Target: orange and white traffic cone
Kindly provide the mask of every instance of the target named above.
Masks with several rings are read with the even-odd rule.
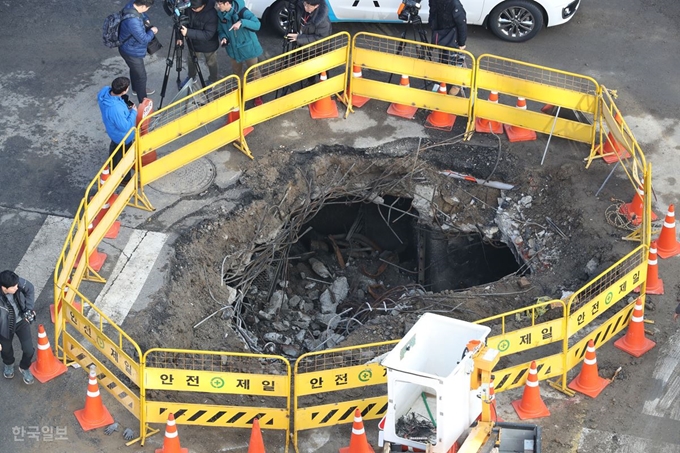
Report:
[[[87,431],[108,425],[114,422],[113,418],[103,404],[99,390],[96,373],[94,364],[90,368],[87,395],[84,409],[75,411],[74,413],[83,430]]]
[[[640,297],[636,301],[634,310],[627,329],[626,335],[614,342],[614,346],[626,352],[635,357],[640,357],[655,346],[657,343],[645,337],[644,326],[644,317],[643,304]]]
[[[604,161],[609,164],[614,163],[620,160],[629,158],[631,156],[627,149],[620,143],[616,139],[611,131],[607,134],[607,139],[602,147],[599,148]],[[623,120],[619,112],[616,112],[614,119],[619,126],[622,124]]]
[[[658,271],[657,246],[657,241],[651,241],[648,257],[648,263],[646,283],[646,294],[663,295],[664,293],[663,280],[659,278]],[[638,293],[640,292],[640,287],[638,287],[633,290]]]
[[[495,387],[494,380],[495,378],[492,374],[489,385],[488,398],[488,404],[490,404],[490,414],[492,422],[501,422],[505,421],[499,417],[497,413],[495,393]],[[477,417],[477,421],[481,420],[481,415]]]
[[[259,419],[255,418],[253,421],[251,433],[250,440],[248,448],[248,453],[265,453],[265,449],[262,435],[259,424]]]
[[[146,97],[140,104],[138,108],[138,113],[136,119],[136,125],[141,124],[140,131],[140,135],[144,135],[148,133],[150,120],[146,119],[153,111],[153,101]],[[152,150],[142,155],[142,166],[144,166],[155,161],[157,158],[156,150]]]
[[[30,369],[35,378],[42,383],[44,383],[66,372],[67,368],[64,364],[55,357],[53,353],[43,325],[41,323],[38,327],[38,342],[37,360],[30,365]]]
[[[100,211],[95,218],[93,224],[96,226],[104,217],[108,211],[111,205],[118,198],[118,194],[114,192],[105,203],[102,207]],[[110,239],[114,239],[118,236],[120,229],[121,225],[120,221],[116,220],[109,229],[105,235],[105,238]],[[104,186],[104,185],[109,178],[110,174],[108,166],[105,167],[100,175],[100,186]]]
[[[537,366],[535,361],[532,361],[529,370],[522,398],[511,403],[520,419],[535,419],[549,416],[550,412],[540,396],[539,381],[537,375]]]
[[[521,127],[504,124],[504,128],[510,142],[515,142],[532,141],[536,140],[537,136],[535,131]],[[522,97],[517,97],[516,108],[523,110],[527,110],[526,99]]]
[[[596,351],[593,340],[589,340],[586,350],[584,361],[580,372],[575,379],[568,384],[568,388],[594,398],[598,396],[599,394],[611,381],[599,376],[596,357]]]
[[[412,105],[408,105],[396,103],[391,103],[387,110],[388,114],[408,119],[413,119],[418,108]],[[402,75],[399,84],[401,87],[410,88],[409,75]]]
[[[170,413],[167,420],[164,440],[162,449],[156,449],[154,453],[188,453],[188,448],[183,448],[181,447],[177,429],[174,414]]]
[[[476,118],[475,123],[475,131],[479,133],[486,133],[503,134],[503,124],[497,121],[492,121],[482,118]],[[492,103],[498,104],[499,98],[499,93],[496,91],[491,91],[489,96],[488,101]]]
[[[659,257],[665,259],[673,256],[680,255],[680,244],[677,240],[676,233],[676,226],[675,219],[674,206],[672,203],[668,209],[661,232],[657,241],[658,245],[657,252]]]
[[[361,414],[360,409],[355,409],[355,413],[349,447],[343,447],[339,449],[339,453],[374,453],[373,449],[368,442],[367,439]]]
[[[425,127],[445,131],[451,131],[454,123],[456,119],[455,115],[437,110],[433,110],[428,116],[426,120]],[[448,95],[446,84],[444,83],[439,85],[438,93]]]
[[[89,266],[91,268],[96,272],[100,271],[107,257],[106,254],[95,249],[91,253],[88,260]],[[74,268],[78,266],[83,253],[84,245],[83,245],[75,262]],[[89,223],[87,233],[88,237],[91,236],[94,227],[93,223]]]
[[[364,96],[356,95],[352,95],[352,106],[360,108],[368,102],[370,98]],[[362,72],[361,66],[353,65],[353,69],[352,78],[357,79],[363,77]]]
[[[309,105],[310,116],[315,119],[337,118],[339,114],[336,102],[335,102],[330,95],[318,100]],[[320,76],[320,83],[322,83],[328,79],[326,72],[324,70]]]
[[[641,225],[644,208],[644,204],[643,200],[645,195],[643,187],[641,185],[636,189],[636,193],[630,203],[623,204],[620,208],[618,212],[626,217],[631,224],[636,225]],[[651,214],[651,221],[657,220],[657,216],[653,211]]]
[[[237,106],[228,113],[226,125],[227,125],[240,120],[240,108]],[[243,133],[244,137],[254,130],[255,129],[251,126],[247,126],[249,127],[244,128]]]

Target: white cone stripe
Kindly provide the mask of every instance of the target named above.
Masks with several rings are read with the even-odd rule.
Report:
[[[108,201],[103,205],[102,210],[105,210],[110,208],[110,204],[108,202]]]
[[[652,259],[648,260],[648,264],[651,265],[657,265],[658,260],[657,259],[651,260]]]
[[[38,335],[39,338],[43,338],[47,337],[46,332],[39,332]]]
[[[657,252],[657,248],[655,247],[650,247],[650,248],[649,252],[653,254],[656,254]]]
[[[529,373],[530,374],[538,375],[537,374],[537,369],[530,368]]]
[[[362,76],[362,72],[360,71],[358,72],[353,72],[353,77],[357,78],[361,78]]]
[[[527,380],[526,383],[527,386],[532,387],[537,387],[539,385],[538,381]]]
[[[364,428],[358,429],[353,428],[352,431],[353,434],[356,435],[363,435],[365,432]]]
[[[172,420],[168,420],[167,422],[167,426],[174,426],[176,423],[174,419]]]
[[[90,397],[96,397],[100,396],[100,393],[98,389],[96,392],[93,392],[87,391],[87,396]]]
[[[637,188],[637,192],[640,196],[644,196],[644,189],[642,188]]]
[[[362,417],[360,416],[358,417],[354,417],[354,422],[359,423],[359,422],[363,422]]]
[[[590,359],[586,358],[585,360],[584,358],[584,363],[588,365],[593,365],[597,363],[597,362],[596,358],[592,359]]]
[[[644,322],[644,317],[642,316],[633,316],[631,319],[632,322]]]
[[[46,350],[50,349],[50,345],[49,343],[45,345],[38,344],[37,347],[40,350]]]
[[[669,223],[665,221],[663,225],[666,228],[675,228],[675,221],[674,221],[671,223]]]
[[[170,438],[174,438],[178,436],[178,435],[177,431],[173,432],[170,432],[166,431],[165,436],[165,437]]]
[[[94,379],[89,379],[88,382],[90,385],[97,385],[97,381],[96,378]]]
[[[668,211],[666,217],[675,217],[675,215],[674,211]]]

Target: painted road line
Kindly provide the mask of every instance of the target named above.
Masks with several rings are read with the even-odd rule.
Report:
[[[31,282],[35,287],[35,299],[37,300],[40,294],[48,281],[52,281],[55,269],[55,264],[59,256],[72,224],[73,219],[63,217],[47,216],[44,221],[42,226],[34,238],[15,271],[19,276]]]
[[[95,304],[105,314],[118,325],[121,325],[140,293],[167,238],[167,234],[134,229],[105,286],[96,299]]]
[[[653,452],[664,453],[680,453],[680,445],[656,440],[640,438],[619,433],[615,433],[585,428],[583,428],[581,434],[577,451],[581,452],[598,453],[639,453],[644,452],[649,453]]]
[[[643,406],[643,413],[649,415],[673,419],[674,420],[680,420],[680,331],[676,331],[665,345],[660,353],[654,368],[653,377],[652,382],[657,383],[649,388],[659,389],[656,395],[652,395],[655,399],[648,399]]]

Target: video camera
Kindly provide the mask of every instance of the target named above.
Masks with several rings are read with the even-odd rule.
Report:
[[[191,3],[189,0],[165,0],[163,3],[163,8],[167,15],[173,17],[176,26],[186,25],[188,22],[188,17],[184,12],[190,7]]]
[[[402,2],[399,6],[397,12],[399,20],[406,22],[413,23],[422,23],[422,20],[420,19],[419,12],[421,5],[419,1],[413,0],[402,0]]]

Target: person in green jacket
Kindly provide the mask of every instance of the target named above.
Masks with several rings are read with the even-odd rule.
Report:
[[[258,62],[258,57],[264,52],[255,32],[259,30],[261,25],[260,21],[251,11],[246,8],[243,0],[216,0],[216,7],[218,14],[218,35],[221,46],[226,47],[226,52],[232,60],[233,73],[241,78],[245,71]]]

